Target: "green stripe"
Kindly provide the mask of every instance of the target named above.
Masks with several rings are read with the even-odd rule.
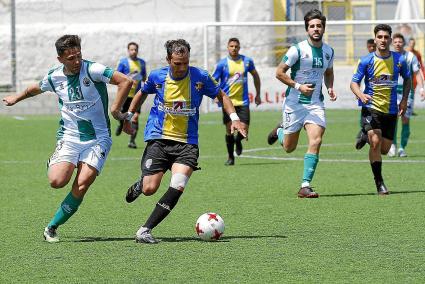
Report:
[[[86,60],[87,65],[87,69],[86,72],[91,80],[94,84],[94,85],[101,97],[101,100],[103,107],[105,118],[106,123],[108,128],[109,136],[111,136],[110,121],[108,114],[108,107],[109,101],[107,89],[106,84],[102,82],[95,82],[90,75],[89,70],[90,66],[94,63]]]
[[[64,128],[64,122],[62,118],[61,118],[59,122],[60,127],[59,128],[57,131],[56,138],[58,140],[62,139],[63,138],[65,129]]]
[[[49,70],[48,75],[48,81],[54,93],[55,91],[56,93],[55,88],[52,81],[51,76],[51,74],[58,68],[53,69]]]
[[[88,121],[84,120],[78,120],[77,123],[80,137],[80,141],[88,141],[96,139],[96,135],[95,130],[91,121],[89,119]]]
[[[296,76],[297,71],[300,69],[300,64],[301,54],[300,49],[298,44],[295,45],[295,46],[297,50],[298,56],[298,58],[294,65],[291,68],[291,75],[290,75],[292,80],[294,80]],[[292,88],[290,87],[288,87],[286,91],[286,96],[288,96],[289,95]]]
[[[111,79],[113,75],[114,71],[114,70],[108,67],[106,67],[103,73],[103,76],[108,78]]]

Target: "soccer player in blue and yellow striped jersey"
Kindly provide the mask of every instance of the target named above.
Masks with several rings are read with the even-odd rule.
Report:
[[[127,202],[132,202],[142,193],[147,196],[155,193],[159,188],[163,175],[167,170],[171,170],[171,180],[168,190],[159,201],[148,219],[142,227],[136,232],[136,241],[144,243],[157,243],[156,239],[152,236],[151,232],[169,213],[177,203],[193,171],[197,169],[199,153],[198,146],[198,129],[199,109],[204,95],[220,101],[231,119],[231,131],[237,130],[245,137],[246,131],[239,118],[230,99],[223,92],[216,81],[204,70],[189,65],[190,51],[190,45],[183,39],[166,41],[168,66],[152,71],[142,89],[134,98],[129,110],[133,113],[148,94],[155,94],[153,105],[150,112],[145,130],[145,140],[147,144],[141,162],[141,179],[129,188],[126,197]],[[127,133],[133,132],[126,122],[123,129]]]
[[[382,154],[387,154],[391,146],[397,120],[397,114],[404,115],[407,108],[407,101],[410,90],[411,82],[410,73],[404,57],[398,53],[390,51],[391,37],[392,30],[390,26],[385,24],[379,24],[374,29],[376,47],[376,51],[360,59],[350,85],[351,90],[361,102],[362,108],[362,121],[364,129],[370,143],[369,158],[378,194],[384,195],[389,193],[384,183],[382,175]],[[399,105],[397,105],[397,84],[399,75],[403,76],[403,96]],[[365,89],[363,93],[360,89],[360,82],[365,77]]]
[[[260,91],[261,89],[261,81],[252,59],[243,55],[239,54],[240,48],[240,43],[238,38],[229,38],[227,47],[228,51],[228,56],[219,61],[213,74],[214,79],[220,82],[220,87],[226,94],[230,98],[241,121],[245,126],[248,132],[250,119],[248,87],[248,72],[252,75],[254,80],[254,84],[256,91],[255,102],[257,106],[261,103]],[[223,109],[223,122],[226,126],[226,134],[225,138],[228,154],[228,159],[224,165],[234,165],[234,147],[236,143],[236,154],[239,155],[242,153],[242,142],[243,136],[239,134],[234,137],[230,130],[231,122],[230,118]]]
[[[121,109],[122,112],[127,112],[132,100],[134,96],[141,88],[142,82],[146,81],[146,64],[144,60],[138,57],[138,52],[139,48],[138,44],[134,42],[131,42],[127,44],[128,57],[121,58],[119,62],[117,67],[117,71],[127,75],[133,80],[133,84],[129,94]],[[138,127],[138,119],[140,110],[137,110],[132,118],[133,124],[132,124],[135,130],[133,135],[131,135],[130,140],[128,146],[130,148],[137,148],[135,141],[137,135]],[[116,136],[120,135],[122,130],[123,124],[121,120],[116,130]]]

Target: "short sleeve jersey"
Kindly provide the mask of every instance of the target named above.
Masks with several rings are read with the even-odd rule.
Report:
[[[351,81],[359,84],[364,76],[365,88],[364,92],[373,98],[366,104],[359,102],[359,104],[365,107],[373,109],[383,113],[391,114],[395,114],[398,112],[397,99],[397,87],[399,75],[406,79],[406,78],[410,77],[410,72],[404,57],[399,53],[390,51],[390,55],[386,58],[377,56],[375,52],[368,54],[360,59]]]
[[[190,66],[187,74],[184,78],[178,79],[173,78],[170,72],[169,66],[152,71],[143,87],[142,92],[145,94],[155,94],[154,101],[147,122],[144,134],[144,140],[147,141],[157,139],[166,139],[191,144],[198,144],[198,131],[199,109],[204,95],[214,99],[219,94],[220,88],[217,82],[211,77],[207,71],[194,67]]]
[[[146,80],[146,63],[143,59],[139,58],[135,60],[125,57],[127,58],[122,58],[119,62],[116,70],[128,76],[133,80],[133,84],[131,89],[127,97],[133,98],[136,93],[141,89],[142,81]]]
[[[219,82],[221,88],[231,100],[234,106],[249,106],[248,85],[248,72],[252,72],[256,68],[252,59],[241,54],[238,59],[234,60],[230,57],[223,58],[219,61],[213,74],[214,79]]]
[[[289,48],[289,49],[281,61],[290,67],[291,67],[291,79],[300,84],[313,84],[314,90],[311,96],[305,95],[293,88],[289,87],[286,92],[286,96],[285,105],[289,108],[296,109],[305,106],[312,105],[324,107],[322,89],[323,77],[326,70],[333,67],[334,51],[329,45],[323,43],[321,47],[315,47],[310,44],[307,39]]]
[[[56,93],[58,97],[59,107],[61,114],[60,126],[57,132],[57,140],[63,139],[74,141],[88,141],[100,138],[105,136],[110,137],[110,122],[108,114],[108,95],[106,85],[111,79],[113,74],[113,70],[101,64],[83,60],[79,74],[73,75],[65,75],[63,71],[64,66],[62,65],[49,71],[39,83],[40,88],[43,92],[48,91]]]

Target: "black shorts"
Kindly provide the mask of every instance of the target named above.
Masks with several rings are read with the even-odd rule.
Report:
[[[397,119],[397,114],[388,114],[377,111],[366,107],[362,107],[361,114],[361,123],[363,128],[367,131],[374,129],[380,129],[382,133],[382,137],[391,140],[393,140],[394,135],[396,127]]]
[[[127,97],[122,107],[121,112],[125,113],[126,112],[127,112],[133,99],[132,97]],[[141,107],[140,107],[135,111],[139,113],[140,113]]]
[[[235,106],[235,108],[236,112],[240,119],[240,121],[248,125],[250,124],[250,111],[249,106]],[[226,123],[231,122],[231,120],[229,116],[224,110],[224,108],[222,108],[223,116],[223,124],[228,124]]]
[[[165,172],[171,169],[172,165],[175,163],[186,165],[197,171],[199,152],[198,145],[184,143],[171,140],[163,140],[152,140],[148,141],[143,154],[141,162],[141,166],[142,176],[146,176],[155,174],[159,172]]]

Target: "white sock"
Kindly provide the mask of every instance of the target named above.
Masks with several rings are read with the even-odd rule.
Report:
[[[308,181],[304,181],[303,183],[302,181],[301,187],[306,187],[310,186],[310,183]]]

